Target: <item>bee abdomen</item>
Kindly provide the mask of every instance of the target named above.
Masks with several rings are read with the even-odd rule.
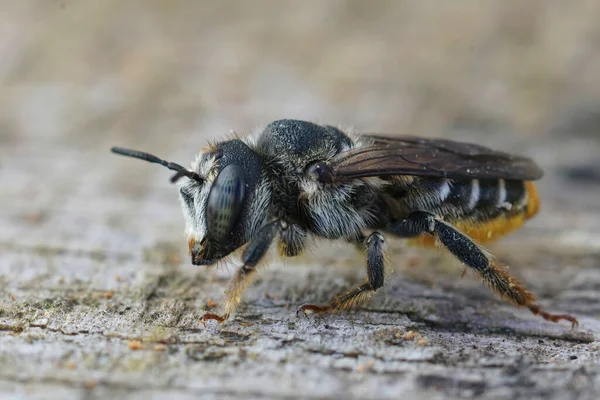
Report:
[[[479,180],[477,186],[477,193],[479,197],[473,207],[466,207],[468,211],[464,216],[474,216],[478,219],[488,219],[493,218],[501,214],[506,214],[511,215],[521,213],[527,206],[529,197],[528,192],[524,181],[514,180],[496,179],[498,180]]]
[[[481,190],[480,181],[476,179],[468,181],[455,181],[451,182],[451,188],[450,193],[446,201],[446,203],[450,204],[457,208],[462,210],[466,213],[473,211],[477,206],[480,200],[481,194]]]
[[[533,183],[519,180],[512,180],[498,179],[496,180],[478,180],[471,181],[471,188],[470,197],[466,196],[461,197],[463,204],[462,208],[466,210],[465,217],[475,217],[476,220],[487,220],[498,216],[502,214],[509,215],[519,214],[527,211],[529,218],[529,209],[532,208],[531,217],[536,213],[532,210],[537,209],[538,205],[533,203],[537,202],[537,197]],[[477,194],[477,201],[474,200]]]
[[[539,200],[534,182],[529,181],[509,180],[480,180],[478,189],[479,197],[477,204],[471,212],[461,215],[457,213],[456,203],[464,209],[469,186],[468,182],[461,182],[455,190],[454,197],[449,196],[448,201],[454,201],[455,205],[443,204],[430,212],[437,212],[452,223],[462,232],[481,243],[486,243],[497,239],[521,227],[526,220],[534,216],[539,211]],[[412,243],[421,246],[435,246],[435,239],[430,235],[422,235],[412,240]],[[477,189],[472,189],[471,194],[477,193]],[[470,188],[477,187],[471,183]]]
[[[521,213],[527,209],[535,210],[538,206],[530,202],[533,196],[529,192],[535,192],[535,188],[532,183],[518,180],[492,179],[481,180],[477,179],[460,181],[441,179],[434,180],[430,179],[421,179],[412,183],[411,187],[407,192],[406,201],[411,210],[429,211],[451,219],[458,219],[469,218],[481,221],[489,220],[502,214],[511,215]]]
[[[525,184],[526,202],[525,200],[526,206],[526,217],[531,218],[537,214],[539,210],[540,206],[540,202],[535,184],[531,181],[526,181]]]

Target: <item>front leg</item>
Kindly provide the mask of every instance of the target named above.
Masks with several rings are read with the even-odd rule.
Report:
[[[278,220],[270,223],[261,228],[253,239],[249,243],[242,256],[243,265],[238,269],[230,282],[229,287],[226,293],[226,299],[224,303],[222,316],[214,314],[205,314],[202,318],[203,321],[210,320],[225,321],[235,310],[240,301],[243,294],[255,275],[255,267],[267,252],[275,236],[279,233],[283,233],[289,228],[284,221]]]
[[[297,313],[302,312],[306,313],[313,312],[320,312],[344,310],[365,302],[371,298],[377,289],[383,286],[385,278],[385,269],[384,238],[382,234],[376,231],[367,237],[363,242],[366,246],[367,250],[367,264],[366,262],[367,278],[361,284],[343,295],[335,297],[326,305],[320,306],[308,304],[303,305],[298,309]]]

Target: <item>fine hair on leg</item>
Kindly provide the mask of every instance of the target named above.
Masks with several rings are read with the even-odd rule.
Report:
[[[423,234],[435,235],[437,247],[450,253],[464,265],[479,274],[484,283],[503,298],[515,305],[526,307],[534,314],[539,315],[545,319],[554,322],[565,320],[571,322],[573,326],[577,326],[577,320],[572,316],[565,314],[556,314],[548,313],[535,303],[536,298],[518,279],[510,275],[506,269],[501,265],[489,254],[483,250],[469,237],[448,223],[443,221],[431,214],[423,212],[414,212],[406,219],[393,224],[388,229],[393,233],[402,237],[413,237]]]

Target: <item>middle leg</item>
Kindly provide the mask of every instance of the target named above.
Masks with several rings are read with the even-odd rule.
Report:
[[[360,284],[353,289],[342,295],[333,298],[328,304],[320,306],[309,304],[302,305],[296,313],[302,312],[306,313],[311,312],[321,312],[341,310],[347,309],[365,302],[372,297],[376,290],[383,286],[385,278],[385,267],[384,238],[382,234],[376,231],[362,241],[367,250],[367,278]]]

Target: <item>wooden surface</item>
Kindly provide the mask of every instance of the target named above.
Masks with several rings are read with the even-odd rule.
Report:
[[[597,111],[600,100],[598,36],[598,2],[581,0],[566,9],[558,3],[514,1],[428,7],[419,2],[381,2],[372,7],[334,2],[296,8],[276,1],[249,8],[241,3],[180,3],[62,2],[12,2],[3,4],[0,120],[0,398],[76,399],[81,398],[365,398],[597,398],[600,394],[600,293],[600,119]],[[186,165],[207,140],[225,137],[231,128],[242,134],[278,118],[303,118],[370,131],[408,133],[472,140],[492,147],[533,156],[547,171],[539,185],[543,211],[523,229],[489,248],[537,293],[547,310],[574,314],[581,321],[578,329],[550,323],[498,300],[480,283],[434,253],[404,248],[401,242],[389,244],[396,274],[366,307],[352,313],[305,318],[294,315],[299,304],[325,300],[362,279],[364,260],[346,245],[317,244],[306,258],[283,264],[273,259],[247,294],[239,313],[225,325],[199,323],[199,318],[219,304],[233,268],[218,270],[192,266],[188,260],[177,196],[166,169],[110,155],[110,145],[132,146]]]

